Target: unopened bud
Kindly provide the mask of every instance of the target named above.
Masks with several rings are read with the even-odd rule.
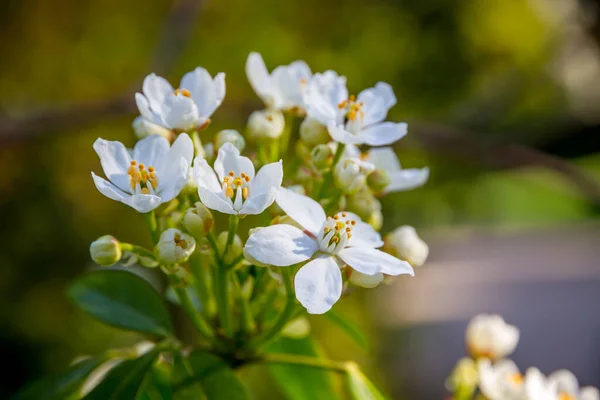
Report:
[[[376,169],[367,176],[367,183],[370,188],[376,193],[380,192],[388,186],[390,182],[390,178],[388,173],[384,170],[380,169]]]
[[[117,239],[109,235],[105,235],[90,244],[90,254],[93,261],[98,264],[104,266],[110,266],[115,264],[121,260],[122,255],[122,251],[120,243]]]
[[[350,281],[354,285],[366,288],[373,288],[379,285],[383,281],[384,277],[382,273],[378,273],[374,275],[367,275],[359,272],[355,270],[351,270]]]
[[[429,247],[418,235],[414,227],[406,225],[399,227],[384,237],[384,250],[398,258],[399,258],[408,262],[414,267],[418,267],[424,264],[429,254]]]
[[[185,262],[193,252],[195,248],[195,241],[191,235],[186,234],[175,228],[171,228],[162,232],[158,243],[155,248],[155,252],[160,262],[167,265]]]
[[[381,210],[379,209],[375,209],[366,221],[369,225],[370,225],[377,231],[378,231],[382,228],[383,222],[383,215]]]
[[[223,259],[226,264],[233,262],[236,258],[240,256],[242,253],[243,244],[240,237],[236,234],[231,244],[228,248],[227,253],[223,255]],[[228,236],[228,232],[221,232],[217,238],[217,242],[219,250],[222,254],[225,250]]]
[[[141,116],[137,116],[132,123],[132,127],[136,136],[141,139],[147,136],[154,135],[159,135],[165,138],[170,141],[174,140],[175,134],[170,130],[164,127],[154,123],[145,118]]]
[[[465,398],[471,398],[471,396],[479,382],[479,376],[476,362],[470,358],[464,357],[458,361],[451,374],[446,382],[446,387],[450,392],[454,393],[461,392]]]
[[[321,123],[317,120],[309,117],[306,117],[301,124],[299,130],[301,139],[310,146],[315,146],[320,144],[324,144],[328,143],[331,139],[327,127]]]
[[[271,140],[278,139],[281,135],[285,126],[285,120],[283,115],[280,111],[270,110],[266,109],[266,110],[255,111],[250,115],[247,126],[247,133],[249,139],[256,142],[264,140]]]
[[[184,229],[193,236],[198,239],[205,237],[212,228],[214,224],[214,220],[212,214],[209,209],[200,202],[196,202],[194,207],[187,210],[182,221]]]
[[[240,152],[244,150],[245,146],[245,141],[242,135],[236,130],[230,129],[222,130],[218,132],[214,139],[214,147],[218,149],[226,143],[230,143],[234,145]]]
[[[381,211],[381,205],[377,198],[368,190],[362,190],[349,196],[348,195],[348,199],[347,210],[356,213],[362,220],[368,221],[371,217],[375,211]]]
[[[366,185],[366,175],[374,168],[372,164],[363,162],[357,159],[350,158],[346,158],[337,163],[334,172],[334,179],[336,186],[346,194],[351,194],[355,192]]]
[[[324,144],[320,144],[313,148],[311,153],[312,161],[315,167],[319,169],[324,169],[330,166],[333,160],[333,153],[332,149],[328,146]]]

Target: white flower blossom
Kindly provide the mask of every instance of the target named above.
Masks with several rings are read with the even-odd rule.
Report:
[[[385,250],[391,254],[410,263],[414,267],[419,267],[424,264],[429,254],[429,247],[418,235],[414,227],[407,225],[403,225],[388,234],[384,238],[385,246]]]
[[[389,145],[406,135],[407,129],[407,123],[383,122],[387,115],[389,109],[396,104],[396,99],[392,88],[389,84],[382,82],[377,83],[374,87],[364,90],[357,96],[349,95],[346,86],[346,79],[333,71],[327,71],[322,74],[315,74],[308,84],[304,93],[307,115],[312,118],[317,120],[327,127],[331,136],[335,141],[346,144],[367,144],[373,146]]]
[[[295,193],[282,187],[277,194],[276,202],[292,219],[302,226],[304,230],[285,224],[268,226],[252,233],[245,246],[246,254],[264,264],[278,266],[287,266],[308,261],[297,273],[295,279],[296,297],[309,313],[320,314],[327,312],[341,296],[343,282],[340,267],[346,264],[354,270],[369,276],[381,274],[394,275],[406,274],[413,275],[413,269],[409,264],[377,249],[383,245],[380,235],[371,227],[362,221],[354,214],[342,212],[328,218],[320,204],[311,198]]]
[[[214,164],[214,171],[205,159],[197,157],[194,162],[194,178],[198,187],[198,191],[201,201],[206,207],[223,213],[240,215],[255,214],[260,214],[274,202],[277,190],[281,185],[283,176],[282,161],[268,164],[261,168],[255,176],[255,170],[250,158],[241,156],[239,151],[232,143],[226,143],[219,149],[217,158]]]
[[[489,358],[493,360],[501,359],[512,353],[516,348],[519,338],[519,331],[517,327],[507,324],[501,316],[488,314],[480,314],[473,318],[468,325],[466,332],[466,344],[469,351],[475,358],[482,357]]]
[[[152,73],[145,78],[143,84],[143,94],[137,92],[135,99],[141,115],[150,122],[171,129],[184,130],[201,129],[210,123],[210,117],[221,104],[225,96],[225,73],[218,73],[213,80],[205,68],[198,67],[193,71],[186,73],[181,80],[180,87],[175,90],[167,80]]]
[[[548,380],[537,368],[529,368],[524,377],[519,371],[518,367],[510,360],[501,360],[493,365],[489,359],[481,359],[478,363],[480,387],[482,393],[488,400],[559,400],[556,391],[556,385]]]
[[[600,394],[598,389],[592,386],[580,388],[578,380],[573,373],[567,370],[560,370],[551,374],[548,378],[548,381],[556,385],[559,400],[600,400]]]
[[[105,174],[108,180],[101,178],[92,172],[92,177],[97,188],[101,193],[110,198],[128,205],[142,213],[149,212],[163,203],[170,201],[177,196],[187,182],[194,150],[192,140],[185,134],[180,134],[172,146],[164,137],[157,135],[151,135],[137,142],[133,150],[129,152],[122,143],[115,141],[107,141],[100,138],[96,140],[93,146],[98,155]]]
[[[286,66],[278,66],[269,74],[261,55],[258,53],[252,52],[248,57],[246,64],[246,73],[251,86],[267,107],[267,108],[284,111],[291,110],[304,111],[303,92],[303,88],[308,82],[312,75],[309,67],[304,61],[298,60]]]

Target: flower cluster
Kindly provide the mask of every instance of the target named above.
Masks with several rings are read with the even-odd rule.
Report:
[[[459,360],[447,382],[447,387],[452,393],[452,400],[462,400],[473,399],[479,393],[489,400],[600,400],[600,393],[596,387],[580,387],[577,379],[572,372],[563,369],[555,372],[546,377],[536,367],[530,367],[523,375],[516,364],[511,360],[507,358],[515,349],[519,340],[519,330],[514,326],[508,324],[498,315],[481,314],[472,319],[467,328],[466,335],[466,346],[470,356]]]

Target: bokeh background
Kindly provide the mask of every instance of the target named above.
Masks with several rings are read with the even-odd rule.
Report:
[[[89,171],[101,169],[91,144],[98,137],[135,143],[130,125],[137,112],[132,98],[147,73],[156,72],[176,83],[182,74],[200,64],[213,73],[227,73],[227,96],[210,129],[213,133],[223,128],[243,129],[248,113],[262,105],[245,79],[244,64],[249,51],[261,51],[269,68],[304,58],[315,72],[332,68],[347,76],[351,93],[383,80],[392,84],[399,100],[389,119],[409,121],[409,136],[395,145],[404,167],[431,167],[431,179],[424,188],[384,198],[385,232],[401,224],[413,224],[432,247],[430,260],[416,275],[375,291],[358,291],[338,307],[366,331],[374,347],[366,353],[344,334],[317,318],[311,321],[326,353],[336,359],[357,359],[377,383],[398,399],[440,399],[444,395],[443,380],[463,351],[463,332],[469,318],[479,312],[499,312],[522,329],[522,339],[514,358],[522,368],[537,364],[546,374],[558,368],[571,368],[585,384],[600,384],[600,225],[598,221],[600,201],[600,2],[593,0],[409,0],[287,1],[265,0],[174,1],[4,0],[0,17],[0,348],[7,371],[0,376],[0,398],[5,398],[31,379],[63,369],[74,356],[134,342],[139,337],[110,329],[75,310],[65,297],[66,284],[91,265],[87,246],[99,235],[110,233],[129,242],[147,243],[142,216],[96,192]],[[260,371],[248,374],[273,399],[282,397]]]

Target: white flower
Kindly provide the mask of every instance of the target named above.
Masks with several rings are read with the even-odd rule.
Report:
[[[501,360],[493,365],[489,359],[481,359],[478,363],[480,386],[481,392],[488,400],[559,400],[556,393],[556,387],[554,383],[548,381],[538,369],[534,368],[529,368],[526,372],[525,377],[520,373],[518,367],[510,360]]]
[[[186,73],[182,78],[179,89],[175,90],[167,80],[152,73],[145,78],[143,84],[143,94],[136,93],[136,102],[141,115],[151,122],[169,129],[188,130],[196,128],[200,129],[206,126],[210,121],[210,117],[221,104],[225,95],[225,73],[218,73],[213,80],[209,73],[203,68],[198,67],[194,71]]]
[[[598,389],[594,387],[588,387],[580,388],[578,380],[573,373],[567,370],[560,370],[551,374],[548,378],[549,382],[554,383],[557,388],[559,400],[600,400],[600,394]]]
[[[108,141],[98,138],[93,146],[100,159],[103,169],[108,181],[92,173],[95,184],[98,190],[107,197],[122,202],[143,213],[151,211],[163,203],[170,201],[177,196],[187,182],[194,149],[191,139],[185,134],[180,134],[171,147],[164,137],[157,135],[151,135],[137,142],[132,152],[128,151],[123,144],[117,141]]]
[[[466,344],[469,351],[475,358],[483,357],[495,360],[504,358],[513,352],[517,345],[519,338],[519,331],[517,327],[507,324],[501,316],[489,314],[480,314],[473,318],[468,325],[466,332]]]
[[[239,150],[230,143],[226,143],[219,149],[217,158],[214,164],[214,171],[204,159],[197,157],[194,162],[194,178],[198,186],[198,193],[203,204],[209,208],[223,213],[243,215],[252,214],[260,214],[274,202],[277,189],[281,186],[283,174],[281,161],[265,165],[255,176],[255,169],[249,158],[241,156]]]
[[[371,227],[353,214],[342,212],[328,218],[320,204],[310,198],[293,192],[282,187],[277,194],[276,202],[288,215],[304,228],[304,230],[285,224],[269,226],[252,233],[245,246],[246,253],[263,264],[278,266],[287,266],[308,261],[297,273],[295,279],[296,297],[309,313],[320,314],[327,312],[340,297],[342,292],[342,278],[340,267],[346,264],[357,271],[370,276],[381,274],[395,275],[406,274],[413,275],[413,269],[409,264],[376,249],[383,245],[380,235]]]
[[[267,107],[272,109],[285,111],[288,110],[304,110],[303,94],[303,88],[311,77],[311,70],[305,62],[300,60],[294,62],[286,66],[277,66],[270,75],[260,54],[253,52],[248,57],[246,64],[246,73],[251,86]]]
[[[402,138],[407,132],[407,123],[381,122],[386,118],[388,110],[397,103],[393,90],[389,84],[382,82],[377,83],[373,88],[366,89],[359,93],[358,97],[348,95],[345,78],[339,76],[333,71],[328,71],[323,74],[315,74],[306,87],[304,99],[308,116],[317,120],[327,127],[331,136],[335,141],[347,144],[366,144],[374,146],[388,145]]]
[[[374,165],[368,162],[365,162],[358,158],[351,158],[343,157],[336,165],[334,171],[334,181],[337,187],[346,194],[350,194],[354,193],[366,185],[367,175],[376,169]]]
[[[429,254],[429,247],[418,235],[414,227],[406,225],[397,228],[384,237],[385,246],[385,250],[399,258],[409,262],[414,267],[419,267],[424,264]]]
[[[386,147],[382,148],[374,148],[369,150],[363,158],[363,161],[372,163],[378,169],[385,171],[389,176],[390,182],[382,192],[383,194],[413,189],[422,186],[427,182],[429,175],[429,167],[419,168],[402,169],[399,161],[395,153],[391,147]]]

